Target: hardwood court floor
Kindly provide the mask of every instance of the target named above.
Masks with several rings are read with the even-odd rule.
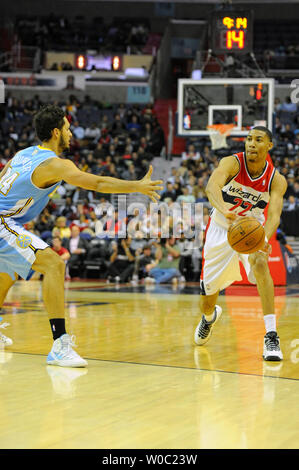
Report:
[[[87,369],[67,369],[45,365],[45,360],[52,343],[48,319],[41,300],[41,283],[37,281],[19,282],[11,289],[4,307],[4,320],[12,324],[6,333],[14,339],[13,346],[0,351],[0,448],[49,449],[97,448],[102,449],[145,449],[270,448],[299,448],[299,418],[297,413],[299,390],[299,286],[276,289],[276,310],[284,360],[280,363],[265,363],[262,358],[264,327],[260,304],[255,288],[233,287],[218,298],[224,312],[205,347],[193,346],[193,331],[199,319],[197,287],[189,286],[182,290],[167,286],[145,289],[122,286],[118,289],[99,282],[78,282],[66,283],[66,305],[67,331],[76,335],[77,351],[90,362]]]

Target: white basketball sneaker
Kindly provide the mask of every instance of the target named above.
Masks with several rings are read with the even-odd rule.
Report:
[[[264,337],[264,341],[263,358],[266,361],[280,361],[283,359],[283,355],[280,348],[280,343],[279,338],[276,332],[272,331],[267,333]]]
[[[1,345],[7,346],[11,346],[13,343],[12,339],[6,336],[0,332],[0,345],[3,344]],[[0,328],[4,329],[10,325],[10,323],[1,323],[2,318],[0,318]]]
[[[201,320],[197,327],[196,328],[194,336],[194,340],[197,345],[202,345],[206,343],[209,339],[212,333],[212,330],[214,326],[220,317],[222,313],[222,309],[220,306],[216,305],[215,307],[213,320],[211,322],[207,322],[205,315],[203,315]]]
[[[50,352],[47,357],[47,365],[54,365],[64,367],[87,367],[87,362],[76,353],[72,348],[77,346],[74,343],[75,337],[68,334],[64,334],[59,338],[54,341],[52,348]]]

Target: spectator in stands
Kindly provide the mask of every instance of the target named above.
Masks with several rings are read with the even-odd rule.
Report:
[[[114,163],[109,163],[111,164],[107,165],[105,172],[105,176],[113,177],[117,178],[119,177],[118,172]]]
[[[89,219],[86,214],[82,213],[82,211],[78,212],[78,218],[75,219],[70,225],[70,227],[71,231],[73,226],[77,226],[80,230],[80,232],[85,232],[90,233],[93,237],[94,233],[93,232],[89,230]]]
[[[141,136],[145,138],[145,139],[148,143],[151,142],[152,136],[152,127],[150,122],[145,122],[143,127],[141,131]]]
[[[129,137],[127,137],[124,143],[124,145],[119,145],[117,148],[117,153],[120,152],[127,152],[130,154],[132,154],[134,150],[134,145],[131,138]]]
[[[183,186],[182,189],[182,195],[178,196],[177,201],[177,202],[184,203],[194,203],[195,201],[195,197],[192,193],[191,195],[187,186]]]
[[[281,137],[284,141],[293,143],[295,136],[294,132],[292,131],[291,126],[290,124],[285,124],[285,126],[284,130],[281,130],[280,135]]]
[[[95,235],[95,230],[96,224],[98,221],[97,214],[96,216],[95,210],[92,210],[89,214],[89,229],[92,230],[93,234],[94,237]]]
[[[64,247],[62,245],[62,241],[60,237],[56,236],[52,238],[52,248],[66,263],[70,258],[70,254],[68,250]]]
[[[72,277],[75,271],[79,274],[83,266],[83,262],[87,255],[88,251],[89,245],[88,241],[80,236],[80,228],[74,224],[71,229],[71,234],[69,238],[65,241],[64,246],[70,253],[70,258],[68,262],[69,275]]]
[[[152,125],[152,129],[151,146],[150,151],[151,149],[151,153],[157,156],[160,155],[162,150],[165,145],[165,137],[164,132],[162,128],[157,119],[158,118],[154,118]]]
[[[191,160],[195,161],[200,159],[200,154],[199,152],[195,150],[195,146],[193,144],[189,144],[187,151],[182,152],[182,161],[187,160]]]
[[[202,252],[203,236],[203,232],[201,231],[198,241],[191,239],[185,237],[184,232],[182,232],[181,237],[178,242],[178,247],[179,245],[181,255],[179,269],[183,276],[187,281],[192,281],[197,282],[200,280],[200,276],[202,264]]]
[[[95,161],[93,152],[91,152],[87,154],[86,162],[88,166],[88,168],[89,170],[93,171],[93,169],[96,163],[96,161]]]
[[[133,114],[132,119],[127,125],[127,130],[131,138],[135,140],[138,139],[139,136],[141,131],[141,126],[136,115],[134,115]]]
[[[155,258],[157,262],[157,265],[149,270],[149,276],[155,279],[156,284],[166,283],[174,279],[178,280],[181,276],[179,269],[180,255],[180,251],[175,239],[176,238],[172,237],[168,239],[163,239],[159,242],[154,242],[153,245],[155,246],[156,250]]]
[[[288,198],[287,205],[286,203],[285,210],[290,211],[296,210],[298,206],[296,199],[293,195],[290,195]]]
[[[146,244],[143,248],[140,254],[139,253],[136,257],[134,268],[134,273],[137,279],[141,279],[145,278],[145,280],[147,280],[149,271],[154,268],[158,265],[158,260],[156,260],[154,255],[152,253],[152,248],[151,244]]]
[[[209,146],[206,145],[203,150],[202,156],[204,161],[208,163],[211,163],[215,161],[215,156],[209,147]]]
[[[141,113],[143,117],[145,123],[147,121],[151,122],[155,116],[155,112],[153,104],[149,103],[143,108],[143,109]]]
[[[180,179],[179,177],[176,177],[176,180],[174,184],[173,183],[173,187],[176,193],[176,199],[174,200],[177,200],[179,196],[183,195],[183,193],[182,189],[183,185],[181,184]]]
[[[126,127],[124,123],[121,119],[119,114],[116,114],[114,118],[114,121],[112,125],[111,132],[111,133],[113,137],[118,136],[126,136],[127,131]]]
[[[288,199],[290,195],[295,196],[295,192],[294,188],[295,180],[294,175],[291,173],[290,172],[287,176],[287,182],[288,184],[286,192],[284,196],[286,200]]]
[[[71,231],[69,227],[67,227],[67,220],[65,216],[60,216],[56,219],[54,228],[57,228],[59,231],[59,235],[61,239],[65,238],[69,238],[71,235]]]
[[[141,145],[139,145],[137,151],[138,156],[142,164],[143,161],[148,162],[146,161],[151,161],[153,157],[153,155],[149,153],[148,149],[145,148]],[[142,139],[141,137],[140,141],[140,143]]]
[[[65,204],[64,204],[60,207],[59,214],[60,215],[65,217],[69,220],[73,220],[76,216],[76,214],[77,210],[75,205],[73,203],[72,198],[68,196],[67,198],[66,196]]]
[[[24,110],[24,114],[30,115],[30,116],[34,114],[36,110],[35,109],[32,101],[30,100],[29,100],[25,102]]]
[[[277,114],[281,109],[281,101],[279,97],[275,97],[274,104],[274,109]]]
[[[34,221],[30,221],[28,222],[24,225],[26,229],[27,230],[37,235],[38,236],[40,236],[40,233],[36,226],[36,223]]]
[[[281,111],[296,112],[297,110],[297,105],[294,103],[292,103],[290,96],[287,96],[281,106]]]
[[[103,146],[103,147],[107,152],[110,142],[111,144],[111,136],[108,130],[109,129],[102,129],[101,132],[101,136],[99,140],[99,141]]]
[[[206,187],[203,176],[202,178],[201,176],[198,180],[197,184],[193,187],[193,195],[195,196],[196,200],[196,202],[203,202],[208,201],[205,188]]]
[[[82,208],[82,213],[89,217],[90,213],[94,212],[95,206],[89,199],[89,198],[86,197],[83,199]]]
[[[119,104],[119,105],[117,109],[117,114],[119,114],[121,119],[124,121],[126,117],[126,108],[124,103],[123,103]]]
[[[101,222],[103,222],[103,229],[109,237],[113,238],[117,236],[118,232],[124,229],[127,222],[127,218],[119,218],[119,214],[117,209],[112,214],[107,211],[107,216],[103,214],[103,219],[105,216],[105,220]]]
[[[170,184],[174,185],[176,181],[176,179],[178,176],[178,169],[176,167],[172,167],[171,170],[171,175],[168,177],[167,182],[172,183]],[[183,179],[179,182],[183,183]]]
[[[81,126],[80,125],[78,121],[75,121],[74,124],[71,129],[73,134],[75,138],[80,140],[84,139],[85,135],[85,131],[83,127]]]
[[[130,237],[123,239],[113,240],[111,243],[112,253],[110,257],[110,264],[108,267],[107,275],[107,279],[110,281],[114,279],[117,282],[126,282],[132,274],[132,265],[134,268],[134,263],[135,257],[133,253],[130,248],[131,242],[131,238]]]
[[[14,126],[10,126],[9,131],[9,136],[13,141],[17,141],[19,137],[17,132],[16,131]]]
[[[46,207],[40,215],[37,220],[36,224],[36,228],[40,233],[42,236],[43,232],[51,232],[54,226],[54,219],[52,215],[49,212],[48,208]]]
[[[103,143],[101,143],[100,141],[98,142],[93,154],[94,156],[94,158],[97,162],[97,159],[101,158],[101,159],[105,158],[106,154],[107,154],[103,147]]]
[[[280,120],[278,116],[276,116],[275,121],[275,135],[280,137],[282,132],[284,131],[284,127]]]
[[[129,145],[127,145],[124,150],[123,160],[131,160],[132,156],[131,153],[132,155],[131,146]]]
[[[128,166],[126,170],[122,173],[122,179],[131,180],[133,181],[134,180],[138,179],[139,175],[133,163],[132,162],[128,162]]]
[[[100,122],[100,124],[99,126],[101,131],[105,130],[107,133],[111,128],[111,122],[110,124],[109,119],[107,115],[108,114],[104,114]]]
[[[96,123],[92,123],[90,127],[86,128],[84,137],[89,140],[94,140],[99,138],[101,134],[100,130],[97,126]]]
[[[163,201],[167,200],[165,199],[170,199],[173,201],[177,200],[176,199],[176,191],[173,186],[172,183],[168,182],[166,186],[166,189],[162,191],[160,200]]]

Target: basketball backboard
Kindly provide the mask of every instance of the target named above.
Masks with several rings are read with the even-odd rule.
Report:
[[[204,79],[200,80],[186,79],[179,79],[178,88],[178,119],[177,134],[184,137],[189,136],[205,136],[209,135],[207,126],[214,124],[229,124],[234,123],[234,127],[231,133],[232,136],[245,136],[252,127],[256,125],[264,125],[272,131],[273,121],[274,99],[274,79],[263,78],[253,79],[244,79],[240,78],[236,79],[225,78],[223,79]]]

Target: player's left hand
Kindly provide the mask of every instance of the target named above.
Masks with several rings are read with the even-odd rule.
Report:
[[[158,191],[163,190],[163,180],[159,180],[153,181],[151,179],[153,168],[151,164],[146,175],[141,180],[137,182],[138,186],[138,191],[150,197],[153,202],[157,202],[158,199],[160,199],[160,195],[155,191]]]

